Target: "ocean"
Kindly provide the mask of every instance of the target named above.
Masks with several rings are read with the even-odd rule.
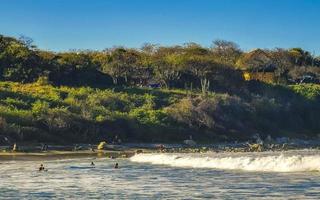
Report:
[[[0,161],[0,199],[320,199],[320,152],[315,150],[299,150],[300,151],[252,153],[187,153],[173,154],[169,153],[145,154],[138,154],[130,158],[124,159],[96,158],[48,159],[21,161],[23,160]],[[47,170],[46,172],[39,172],[38,167],[42,162]],[[119,163],[119,169],[114,169],[115,162]],[[94,167],[90,166],[91,162],[95,163]]]

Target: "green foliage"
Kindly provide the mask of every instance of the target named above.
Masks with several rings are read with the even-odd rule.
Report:
[[[51,52],[37,49],[29,39],[17,39],[0,35],[0,98],[0,133],[17,140],[27,140],[65,142],[82,142],[95,141],[118,134],[133,141],[146,141],[181,140],[191,133],[205,140],[209,138],[217,138],[219,134],[244,139],[255,133],[268,134],[288,133],[312,135],[320,131],[319,115],[320,107],[320,86],[316,84],[297,84],[296,83],[320,83],[320,61],[302,48],[264,50],[258,49],[244,53],[235,43],[221,40],[214,41],[213,46],[208,48],[195,43],[188,43],[182,46],[168,46],[146,45],[140,49],[120,47],[98,51],[87,51]],[[256,81],[245,81],[242,75],[244,70],[264,75],[265,72],[271,73],[271,85]],[[284,85],[289,83],[297,85]]]
[[[166,114],[164,111],[160,110],[148,110],[145,108],[137,108],[132,110],[131,110],[129,114],[130,117],[139,121],[140,123],[148,125],[161,125],[163,121],[166,116]]]
[[[316,100],[319,96],[319,85],[299,85],[287,87],[272,85],[256,85],[255,88],[249,87],[250,92],[243,96],[233,95],[225,93],[210,93],[205,97],[196,91],[192,93],[179,89],[172,90],[166,89],[126,88],[120,87],[112,89],[96,89],[88,87],[55,87],[50,85],[37,83],[31,84],[21,84],[10,82],[0,82],[0,97],[0,113],[2,134],[18,140],[55,141],[55,142],[96,141],[102,138],[111,137],[115,134],[119,134],[128,139],[133,140],[150,141],[155,139],[159,141],[168,139],[173,140],[186,138],[188,133],[197,134],[199,138],[226,138],[225,134],[232,138],[246,138],[257,132],[261,134],[274,134],[279,131],[297,133],[303,131],[313,133],[320,130],[319,115],[320,105]]]
[[[314,100],[320,99],[320,85],[310,84],[301,84],[297,85],[294,85],[290,87],[297,93],[309,99]]]
[[[7,97],[0,100],[0,115],[9,125],[16,128],[11,128],[12,137],[20,138],[19,134],[26,131],[29,136],[24,138],[41,139],[50,138],[55,141],[57,136],[74,140],[78,140],[79,134],[85,134],[86,138],[97,134],[106,135],[105,129],[111,128],[120,121],[124,121],[127,123],[141,124],[141,126],[162,126],[167,115],[162,109],[168,105],[172,99],[176,99],[175,92],[167,91],[140,90],[136,88],[119,88],[115,91],[110,89],[95,89],[87,87],[76,88],[63,86],[64,87],[56,87],[46,84],[40,84],[36,82],[32,84],[21,84],[10,82],[0,82],[1,87],[0,96]],[[140,127],[134,126],[134,132],[140,132]],[[35,136],[38,132],[43,132],[44,136],[36,137]],[[93,139],[98,139],[96,135]],[[178,94],[180,96],[184,93]]]
[[[1,104],[5,105],[12,108],[23,109],[27,109],[29,107],[27,103],[20,99],[10,98],[12,97],[8,97],[5,99],[0,100]]]
[[[35,115],[39,115],[48,113],[49,109],[49,103],[44,101],[37,100],[36,102],[32,104],[32,107],[31,112]]]

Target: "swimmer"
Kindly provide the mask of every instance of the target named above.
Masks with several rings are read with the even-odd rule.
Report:
[[[39,168],[39,171],[45,171],[44,165],[42,163]]]
[[[119,167],[117,162],[114,167],[116,169],[120,168]]]

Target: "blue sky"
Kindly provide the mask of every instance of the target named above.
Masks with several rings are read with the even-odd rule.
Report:
[[[301,47],[320,55],[320,0],[85,0],[1,0],[0,9],[0,34],[18,37],[20,35],[24,35],[34,39],[36,45],[42,49],[61,51],[72,49],[102,49],[116,45],[122,45],[130,47],[139,47],[146,42],[164,45],[181,44],[188,42],[196,42],[209,47],[213,40],[218,39],[230,40],[239,44],[242,49],[249,50],[253,48],[296,47]]]

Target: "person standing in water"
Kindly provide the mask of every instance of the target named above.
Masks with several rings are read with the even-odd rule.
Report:
[[[15,143],[14,143],[12,151],[14,151],[14,152],[18,150],[17,144]]]
[[[119,167],[117,162],[114,167],[116,169],[120,168]]]

